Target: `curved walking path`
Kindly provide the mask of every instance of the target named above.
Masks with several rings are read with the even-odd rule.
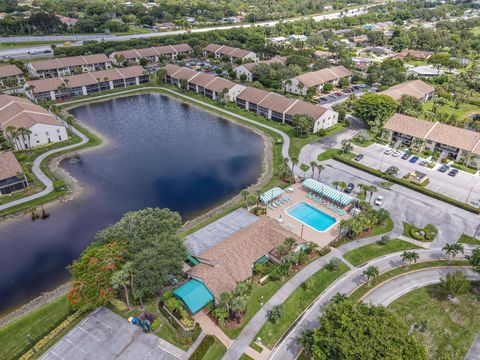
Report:
[[[329,303],[333,296],[338,293],[348,294],[365,283],[365,279],[362,274],[366,267],[372,265],[377,267],[381,273],[394,269],[403,265],[401,257],[402,252],[396,252],[370,261],[366,264],[362,266],[349,271],[333,283],[317,298],[297,320],[295,324],[275,347],[270,355],[269,359],[295,359],[301,348],[297,343],[298,336],[306,329],[310,329],[314,328],[318,325],[317,320],[323,306]],[[227,352],[224,359],[238,359],[243,353],[247,347],[261,328],[268,320],[266,315],[268,311],[273,305],[281,303],[288,297],[284,295],[282,290],[293,280],[309,267],[314,265],[317,271],[326,264],[334,255],[331,253],[326,256],[315,261],[299,273],[282,287],[262,308],[250,321],[232,346]],[[418,250],[419,261],[445,260],[445,255],[438,249],[429,249],[427,250]],[[288,289],[290,296],[294,289]],[[305,281],[308,277],[302,276]],[[467,249],[466,254],[470,253]]]
[[[81,138],[81,141],[78,143],[66,146],[61,148],[53,149],[42,154],[35,159],[32,166],[32,171],[35,175],[45,187],[45,189],[39,192],[23,198],[19,199],[0,205],[0,211],[10,208],[17,205],[23,204],[28,202],[42,197],[47,195],[52,192],[54,188],[52,180],[41,170],[41,165],[43,161],[50,155],[62,152],[66,150],[74,149],[88,142],[89,138],[77,129],[72,126],[72,131]]]
[[[362,300],[367,303],[371,303],[377,305],[387,306],[402,296],[416,289],[438,283],[448,274],[458,271],[463,272],[469,281],[476,281],[480,280],[480,274],[474,272],[470,267],[449,266],[437,268],[424,269],[403,274],[385,282],[372,289]]]

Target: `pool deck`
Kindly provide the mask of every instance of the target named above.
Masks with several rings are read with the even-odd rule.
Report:
[[[280,214],[283,221],[282,225],[286,227],[290,224],[294,227],[289,229],[298,236],[302,236],[304,240],[314,242],[321,247],[325,247],[338,236],[338,225],[341,220],[352,217],[348,214],[341,216],[335,213],[331,210],[317,203],[306,196],[309,193],[303,190],[301,184],[296,184],[291,187],[295,188],[293,193],[289,193],[285,192],[281,198],[285,197],[289,197],[291,200],[273,210],[267,207],[267,216],[274,219],[280,219]],[[335,218],[337,222],[324,232],[318,231],[301,222],[287,213],[287,209],[301,202],[304,202],[325,213]],[[303,237],[302,234],[302,226],[303,228]]]

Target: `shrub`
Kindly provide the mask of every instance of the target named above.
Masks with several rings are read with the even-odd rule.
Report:
[[[329,252],[330,254],[331,248],[329,247],[325,247],[321,249],[318,252],[319,256],[324,256],[328,254]]]
[[[283,304],[278,304],[280,305],[274,305],[272,309],[268,313],[268,320],[272,322],[272,323],[276,323],[279,320],[284,317],[285,313],[285,309]]]
[[[60,180],[55,180],[53,183],[54,188],[56,192],[64,191],[66,186],[64,181]]]
[[[427,224],[424,229],[425,233],[425,238],[428,240],[432,241],[435,237],[438,232],[437,228],[433,225],[431,224]]]
[[[331,271],[335,271],[339,268],[341,261],[338,257],[334,257],[336,258],[331,259],[327,265],[326,266],[327,269]]]
[[[153,322],[151,325],[151,329],[153,333],[154,332],[159,328],[161,324],[161,320],[160,317],[157,317]]]
[[[124,312],[128,310],[128,308],[126,304],[122,301],[118,299],[114,298],[115,299],[111,299],[110,302],[116,309],[122,312]]]
[[[323,129],[318,130],[317,135],[321,137],[325,136],[327,133],[326,129],[325,129],[321,128]]]
[[[190,360],[201,360],[212,345],[214,344],[215,340],[214,336],[210,335],[206,335],[205,337],[194,352],[192,354],[189,359]]]
[[[388,242],[389,240],[390,242],[390,237],[388,235],[384,235],[378,242],[377,240],[377,244],[383,246],[387,244]]]

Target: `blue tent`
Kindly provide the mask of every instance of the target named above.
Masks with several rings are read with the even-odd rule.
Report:
[[[195,279],[191,279],[184,284],[173,291],[173,293],[177,298],[181,300],[192,314],[195,314],[208,304],[208,303],[214,299],[212,294],[203,282]]]

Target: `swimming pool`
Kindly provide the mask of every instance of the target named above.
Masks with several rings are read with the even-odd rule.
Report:
[[[301,222],[313,228],[318,231],[324,231],[330,227],[337,222],[335,218],[317,209],[306,203],[301,202],[287,209],[287,213]]]

